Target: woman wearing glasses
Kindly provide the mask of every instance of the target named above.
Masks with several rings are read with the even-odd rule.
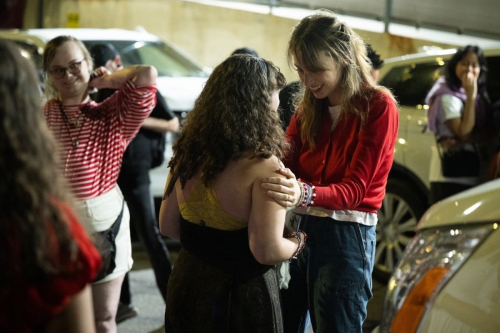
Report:
[[[152,110],[155,104],[156,81],[157,73],[155,68],[150,66],[131,66],[111,74],[103,67],[99,68],[92,74],[92,59],[82,42],[70,36],[59,36],[50,41],[45,49],[43,63],[46,74],[46,92],[48,99],[44,111],[47,122],[59,142],[60,167],[78,200],[76,208],[81,218],[90,222],[93,231],[100,232],[108,229],[119,222],[119,230],[115,239],[116,249],[115,261],[116,267],[104,277],[94,282],[92,289],[97,332],[116,332],[115,316],[123,277],[132,265],[128,210],[123,201],[123,197],[116,183],[124,151],[139,129],[141,124]],[[89,97],[89,89],[113,88],[119,91],[101,103],[92,102]]]

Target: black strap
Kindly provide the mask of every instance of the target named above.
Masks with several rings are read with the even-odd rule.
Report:
[[[112,229],[113,235],[116,237],[119,231],[123,215],[124,209],[124,204],[125,200],[122,201],[122,206],[121,211],[119,215],[111,227]]]
[[[436,145],[436,149],[437,147],[438,154],[441,160],[443,159],[443,155],[442,148],[440,143],[443,139],[443,137],[438,137],[440,136],[435,135]]]
[[[166,200],[166,199],[172,192],[174,188],[176,182],[178,178],[178,172],[174,172],[172,175],[172,177],[165,190],[162,200]]]

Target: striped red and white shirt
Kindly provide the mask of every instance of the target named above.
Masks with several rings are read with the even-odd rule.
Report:
[[[156,86],[149,86],[137,87],[129,80],[123,88],[101,103],[91,102],[86,109],[86,104],[70,105],[64,105],[64,111],[70,123],[78,119],[84,109],[84,115],[80,116],[79,124],[74,127],[66,123],[61,112],[60,102],[54,99],[47,102],[44,108],[44,113],[49,127],[59,142],[59,152],[62,169],[74,193],[78,199],[88,199],[96,197],[109,191],[115,187],[125,149],[137,133],[141,125],[151,112],[156,104]],[[75,147],[74,142],[79,142]]]

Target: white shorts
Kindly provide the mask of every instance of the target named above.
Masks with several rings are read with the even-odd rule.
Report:
[[[124,199],[122,194],[118,186],[108,192],[97,197],[86,200],[76,201],[75,208],[78,214],[84,221],[87,220],[90,225],[90,232],[99,232],[108,229],[116,220],[120,213]],[[101,280],[94,282],[96,284],[110,281],[125,274],[131,269],[133,262],[131,249],[130,226],[129,228],[130,216],[128,208],[125,202],[124,210],[120,227],[116,240],[116,245],[117,251],[115,260],[116,266],[113,272]]]

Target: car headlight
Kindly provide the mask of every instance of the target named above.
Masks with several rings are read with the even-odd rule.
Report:
[[[389,282],[380,327],[380,332],[416,332],[427,310],[431,308],[434,298],[441,289],[473,252],[492,231],[498,228],[497,223],[478,225],[453,227],[449,228],[422,230],[410,241],[400,262]]]

